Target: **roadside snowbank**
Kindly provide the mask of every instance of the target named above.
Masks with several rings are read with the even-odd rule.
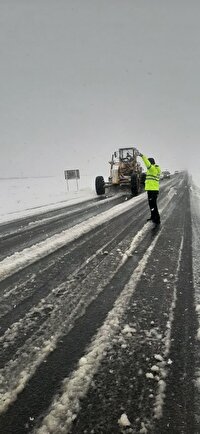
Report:
[[[63,177],[30,178],[0,179],[0,223],[31,215],[66,206],[74,203],[83,201],[96,196],[94,189],[94,178],[85,176],[80,182],[77,189],[76,181],[69,181],[69,192],[67,189],[67,183]]]

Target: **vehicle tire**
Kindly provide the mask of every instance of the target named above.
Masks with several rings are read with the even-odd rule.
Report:
[[[97,195],[101,195],[105,194],[105,184],[103,176],[97,176],[95,180],[95,186]]]
[[[131,192],[133,196],[137,196],[139,192],[138,179],[136,174],[134,172],[131,176]]]
[[[142,187],[146,186],[145,185],[146,175],[146,173],[142,173],[141,175],[140,182]]]

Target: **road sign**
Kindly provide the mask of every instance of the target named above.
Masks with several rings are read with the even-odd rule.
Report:
[[[77,189],[78,191],[78,179],[80,179],[80,173],[79,169],[76,169],[72,170],[65,170],[64,173],[65,178],[67,181],[67,189],[69,192],[69,185],[68,181],[71,180],[75,179],[76,181]]]
[[[64,171],[65,179],[69,180],[74,179],[80,179],[80,173],[79,169],[74,169],[76,170],[66,170]]]

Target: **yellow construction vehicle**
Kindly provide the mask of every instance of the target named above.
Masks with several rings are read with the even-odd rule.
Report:
[[[129,190],[133,196],[138,195],[143,189],[145,181],[145,174],[139,162],[137,162],[137,157],[135,154],[135,147],[127,147],[125,148],[120,148],[112,154],[112,158],[110,162],[110,175],[106,183],[103,176],[97,176],[95,182],[95,186],[97,195],[101,195],[105,194],[108,189],[112,189],[112,191],[119,191],[120,188],[124,188]]]

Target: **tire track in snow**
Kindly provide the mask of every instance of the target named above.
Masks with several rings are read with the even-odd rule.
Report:
[[[142,195],[138,197],[131,199],[125,203],[117,205],[111,209],[104,212],[81,223],[76,225],[73,227],[51,237],[46,240],[39,243],[20,252],[18,252],[0,262],[0,281],[6,278],[16,272],[29,265],[54,252],[69,243],[86,234],[93,229],[110,220],[128,210],[133,207],[133,205],[144,200]]]
[[[56,233],[68,229],[76,224],[80,224],[81,222],[106,210],[113,206],[113,204],[121,203],[125,200],[125,196],[121,195],[116,195],[118,196],[108,199],[104,199],[87,204],[83,207],[79,206],[71,210],[65,210],[65,213],[60,214],[34,221],[28,223],[28,226],[25,224],[15,232],[0,237],[1,241],[1,249],[0,256],[1,260],[15,252],[16,244],[20,251],[46,239],[48,237],[52,236]]]

